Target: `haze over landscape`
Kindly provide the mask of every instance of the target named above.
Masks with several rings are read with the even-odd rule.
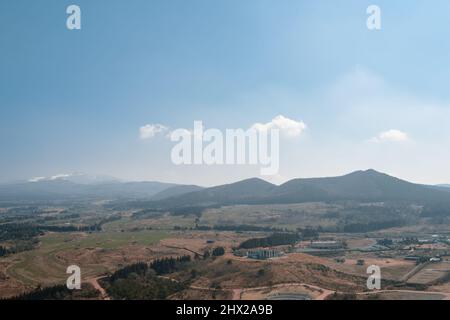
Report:
[[[369,0],[330,1],[326,0],[135,0],[57,1],[1,0],[0,5],[0,233],[0,300],[303,300],[450,300],[450,105],[450,45],[448,40],[450,1],[441,0],[414,2],[379,0],[375,7]]]
[[[205,187],[194,185],[183,185],[152,181],[130,182],[107,176],[90,175],[82,173],[62,174],[49,177],[41,177],[12,183],[0,184],[0,199],[5,200],[21,199],[26,200],[45,200],[81,197],[102,198],[145,198],[157,201],[169,198],[173,206],[178,200],[181,206],[208,203],[224,204],[223,201],[240,202],[258,202],[265,203],[290,202],[294,203],[345,199],[350,200],[361,199],[377,201],[407,199],[414,200],[424,199],[430,196],[445,199],[448,185],[423,185],[411,183],[370,169],[365,171],[358,171],[339,177],[294,179],[279,185],[274,184],[258,178],[253,178],[229,184],[212,187]]]

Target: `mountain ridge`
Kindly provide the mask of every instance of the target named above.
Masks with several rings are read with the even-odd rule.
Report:
[[[413,183],[370,169],[365,171],[359,170],[342,176],[314,178],[300,178],[290,180],[280,185],[276,185],[259,178],[251,178],[227,184],[204,188],[193,185],[183,185],[159,182],[124,182],[114,181],[91,184],[82,184],[62,179],[55,179],[0,185],[0,201],[17,200],[104,199],[118,200],[123,199],[131,201],[133,207],[171,208],[195,206],[200,207],[241,204],[272,204],[337,201],[347,200],[364,202],[403,201],[416,204],[431,203],[450,205],[450,192],[447,188]]]
[[[164,207],[171,206],[203,206],[237,204],[267,204],[312,202],[350,200],[361,201],[406,201],[416,203],[427,203],[434,202],[450,204],[450,193],[425,185],[412,183],[371,169],[363,171],[356,171],[345,175],[334,177],[292,179],[278,186],[258,178],[247,179],[233,183],[204,189],[199,191],[190,192],[179,196],[171,197],[161,201],[156,201],[151,205]]]

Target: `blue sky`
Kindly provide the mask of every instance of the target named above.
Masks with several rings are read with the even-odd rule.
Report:
[[[290,178],[341,174],[358,169],[374,168],[410,180],[427,183],[450,183],[449,160],[450,78],[449,1],[443,1],[281,0],[136,0],[130,1],[108,0],[71,1],[55,0],[4,0],[0,4],[0,180],[4,181],[79,171],[106,174],[133,180],[159,180],[209,185],[232,181],[258,175],[259,169],[250,167],[175,167],[170,160],[171,142],[162,137],[146,140],[139,139],[139,128],[146,124],[160,123],[172,128],[192,128],[194,120],[202,120],[208,128],[246,128],[257,122],[268,122],[278,115],[306,123],[308,129],[298,138],[283,142],[280,175],[273,179],[280,182]],[[382,11],[382,31],[369,31],[366,26],[366,7],[371,4],[379,5]],[[82,30],[70,31],[66,28],[66,7],[71,4],[80,5],[82,13]],[[406,139],[391,139],[393,130],[406,134]]]

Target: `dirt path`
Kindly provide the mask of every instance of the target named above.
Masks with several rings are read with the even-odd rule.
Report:
[[[324,289],[325,291],[317,297],[316,298],[315,300],[326,300],[326,298],[327,298],[331,295],[335,293],[335,291],[328,290]]]
[[[429,265],[429,262],[425,262],[427,263],[423,263],[416,266],[410,271],[401,278],[400,279],[401,282],[406,282],[420,271],[424,268]]]
[[[241,300],[242,292],[243,294],[243,289],[232,289],[232,300]]]
[[[102,300],[111,300],[111,299],[104,288],[99,284],[98,280],[104,277],[99,277],[95,278],[87,279],[86,281],[89,283],[97,290],[101,293]]]

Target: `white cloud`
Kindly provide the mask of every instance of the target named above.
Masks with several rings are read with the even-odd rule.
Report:
[[[377,143],[386,142],[404,142],[409,140],[409,138],[408,134],[399,130],[393,129],[386,131],[380,133],[369,141]]]
[[[260,131],[267,131],[273,129],[279,129],[280,133],[286,137],[291,138],[300,136],[303,131],[307,128],[306,124],[302,121],[297,121],[287,118],[282,115],[279,115],[273,119],[269,122],[264,124],[258,123],[253,124],[251,128]]]
[[[167,129],[168,131],[168,127],[165,126],[160,124],[148,124],[146,125],[141,127],[140,130],[140,138],[143,140],[150,139],[156,136],[157,134],[165,132]]]
[[[52,176],[48,179],[51,180],[57,180],[71,177],[75,174],[58,174],[53,176]]]
[[[47,177],[41,176],[43,177],[34,177],[28,180],[28,182],[34,182],[47,181],[62,180],[76,176],[83,175],[80,173],[71,173],[67,174],[63,173],[64,174],[59,174]]]

